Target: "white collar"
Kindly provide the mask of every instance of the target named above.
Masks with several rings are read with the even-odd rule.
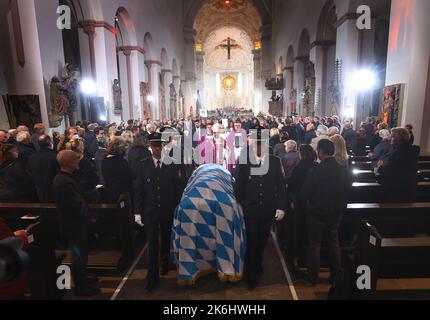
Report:
[[[162,169],[163,163],[163,157],[159,160],[155,158],[156,157],[152,157],[154,164],[155,167],[157,167],[159,161],[160,161],[160,166]]]

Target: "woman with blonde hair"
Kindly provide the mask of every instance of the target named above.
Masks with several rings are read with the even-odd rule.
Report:
[[[274,128],[270,129],[270,138],[269,142],[270,154],[274,155],[274,150],[277,144],[278,144],[281,142],[280,131],[278,128]]]
[[[84,144],[82,139],[80,138],[76,138],[69,141],[69,142],[65,144],[65,150],[73,151],[78,154],[80,159],[82,160],[84,157]]]
[[[330,138],[330,140],[335,146],[335,158],[337,162],[341,165],[345,167],[349,167],[349,156],[347,151],[345,139],[341,136],[341,135],[337,134]]]

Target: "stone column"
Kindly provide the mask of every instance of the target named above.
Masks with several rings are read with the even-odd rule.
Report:
[[[96,61],[95,44],[95,35],[96,37],[95,27],[93,23],[86,21],[82,22],[83,31],[88,35],[90,57],[91,73],[93,80],[96,81],[97,77]]]
[[[269,25],[264,25],[261,29],[261,35],[262,51],[261,55],[262,67],[262,80],[264,81],[271,78],[273,66],[272,51],[272,24],[267,24]],[[262,94],[262,110],[264,113],[268,113],[269,107],[269,102],[272,95],[271,91],[264,88]]]
[[[181,87],[181,81],[180,76],[176,75],[174,76],[173,77],[173,83],[175,87],[175,89],[177,96],[176,104],[176,108],[175,112],[176,118],[178,118],[180,117],[179,102],[179,94]]]
[[[195,38],[197,34],[196,30],[191,27],[184,27],[185,53],[185,61],[184,65],[185,71],[185,77],[186,83],[184,93],[186,103],[185,107],[188,115],[191,106],[193,109],[194,115],[196,115],[196,102],[195,95],[197,94],[196,81],[197,78],[196,73],[196,57],[195,44],[196,46]]]
[[[128,94],[129,106],[129,117],[130,119],[134,119],[134,105],[133,84],[132,72],[131,59],[131,51],[132,50],[123,48],[122,51],[124,54],[126,58],[127,74]]]
[[[284,80],[285,84],[284,95],[284,116],[291,115],[292,112],[291,107],[291,100],[290,98],[291,92],[293,88],[293,78],[294,68],[290,66],[291,67],[288,67],[284,68]]]
[[[153,117],[153,108],[152,108],[154,97],[153,89],[152,88],[153,82],[152,77],[153,79],[152,68],[152,64],[147,61],[145,61],[145,64],[147,75],[148,94],[151,98],[146,103],[148,104],[149,108],[149,112],[151,113],[151,117]],[[148,95],[147,98],[148,100]]]
[[[15,0],[11,2],[13,8],[12,12],[8,15],[8,29],[11,31],[9,37],[12,61],[10,66],[11,74],[8,78],[8,84],[9,94],[20,95],[37,95],[39,100],[42,120],[46,127],[49,128],[49,124],[47,104],[48,97],[45,92],[45,85],[43,77],[43,73],[40,44],[38,30],[36,10],[34,1],[20,0]],[[21,50],[21,43],[23,44],[25,50]]]
[[[202,108],[207,109],[207,106],[203,105],[204,100],[205,102],[204,73],[204,62],[205,52],[201,51],[197,51],[196,54],[196,91],[198,90],[200,93],[200,103]],[[197,114],[199,114],[200,110],[196,110]]]
[[[306,56],[299,56],[301,57],[296,57],[294,63],[294,87],[297,91],[297,99],[296,97],[297,105],[296,110],[298,114],[302,115],[303,113],[303,102],[305,87],[305,76],[304,74],[305,70],[305,66],[308,62],[310,57]]]
[[[163,73],[165,91],[166,105],[166,118],[171,118],[170,101],[170,84],[171,84],[173,80],[172,71],[171,69],[162,69],[162,75]]]
[[[254,59],[254,108],[256,113],[258,113],[262,111],[263,103],[263,90],[265,90],[263,81],[262,76],[262,63],[261,58],[262,60],[261,53],[262,55],[261,49],[257,49],[253,51]]]
[[[151,101],[152,110],[151,112],[154,120],[157,120],[160,116],[160,109],[159,92],[159,88],[160,84],[159,79],[160,74],[162,65],[160,61],[154,60],[146,60],[145,63],[148,69],[148,82],[151,88],[152,102]]]
[[[354,13],[345,13],[343,17],[339,19],[335,26],[337,27],[336,56],[340,61],[342,66],[341,83],[341,106],[339,112],[342,117],[353,117],[356,121],[356,125],[359,125],[362,119],[358,119],[361,115],[362,112],[358,112],[358,109],[361,101],[358,101],[358,93],[351,80],[352,77],[359,68],[361,57],[361,36],[356,24],[357,15]]]
[[[311,54],[311,60],[315,65],[316,90],[315,109],[317,116],[326,116],[330,115],[331,110],[331,94],[329,91],[330,85],[334,78],[335,60],[335,41],[317,41],[312,44]]]

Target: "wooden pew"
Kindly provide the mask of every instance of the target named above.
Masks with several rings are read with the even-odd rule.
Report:
[[[360,182],[364,183],[368,182],[368,183],[377,181],[377,178],[373,170],[352,170],[352,178],[354,182]],[[418,174],[418,178],[420,182],[425,182],[430,180],[430,170],[420,170],[416,173]]]
[[[350,162],[354,162],[358,163],[363,162],[368,162],[370,161],[370,157],[368,156],[350,156]],[[421,162],[426,162],[430,161],[430,156],[420,155],[418,161]]]
[[[368,222],[362,222],[354,258],[354,263],[355,267],[363,265],[370,267],[371,273],[371,290],[362,292],[359,296],[368,295],[372,296],[377,290],[377,284],[379,279],[424,278],[430,278],[430,237],[392,238],[383,237],[376,227],[372,224]]]
[[[356,249],[357,237],[361,231],[362,221],[368,221],[379,226],[380,230],[391,237],[408,236],[418,233],[430,234],[430,203],[393,203],[389,204],[377,203],[352,203],[347,206],[339,231],[340,241],[344,258]],[[306,259],[306,248],[302,247],[303,243],[299,238],[306,234],[306,230],[296,230],[298,225],[296,220],[301,218],[290,214],[287,218],[287,224],[291,235],[288,239],[286,255],[287,260],[290,264],[297,258],[300,267],[304,267]],[[321,256],[324,266],[328,260],[327,249],[323,242],[322,252]]]
[[[35,285],[30,287],[32,298],[39,299],[57,299],[59,294],[55,286],[57,276],[56,271],[58,265],[63,263],[56,254],[56,251],[59,247],[60,239],[57,214],[56,204],[28,203],[0,203],[0,216],[5,219],[13,229],[26,229],[29,224],[38,223],[38,227],[37,232],[34,236],[34,240],[33,249],[29,252],[31,261],[30,283],[35,283]],[[135,253],[134,222],[129,195],[122,195],[116,204],[90,204],[90,212],[97,212],[100,220],[109,218],[114,220],[111,226],[112,231],[119,235],[120,241],[120,247],[112,249],[118,251],[121,257],[120,261],[131,261]],[[105,268],[116,269],[119,261],[115,261],[113,265],[102,265],[98,263],[96,266],[89,265],[88,267]],[[29,214],[36,217],[29,220],[28,217]],[[93,254],[89,251],[89,255]]]
[[[373,170],[372,162],[370,161],[362,162],[358,162],[352,161],[350,167],[353,170]],[[419,161],[418,164],[418,169],[421,170],[430,170],[430,161]]]
[[[375,181],[371,183],[353,183],[352,191],[350,194],[350,203],[376,203],[380,202],[381,198],[381,185]],[[418,182],[417,197],[416,201],[421,202],[430,202],[430,181]]]

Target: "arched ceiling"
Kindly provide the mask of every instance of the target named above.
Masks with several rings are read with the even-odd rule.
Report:
[[[196,39],[197,43],[204,43],[214,30],[217,30],[221,28],[228,27],[239,29],[247,33],[252,42],[258,41],[260,37],[260,29],[263,23],[262,21],[261,14],[252,0],[207,0],[201,6],[196,15],[193,26],[197,33]]]
[[[253,42],[247,33],[244,31],[235,27],[226,26],[218,29],[210,33],[203,44],[205,51],[205,62],[208,68],[220,70],[251,70],[253,66],[253,57],[252,53],[253,47]],[[228,59],[227,48],[220,46],[226,44],[226,40],[230,37],[232,39],[230,43],[236,47],[231,50],[231,59]]]

